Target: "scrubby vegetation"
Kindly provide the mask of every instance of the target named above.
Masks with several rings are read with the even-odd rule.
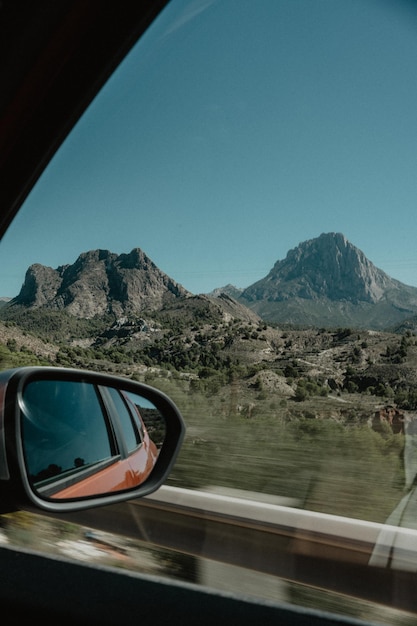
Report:
[[[110,372],[152,384],[169,394],[181,409],[188,427],[186,440],[170,479],[171,484],[192,488],[210,488],[214,485],[268,493],[300,507],[383,522],[403,495],[404,479],[403,457],[404,433],[394,431],[387,421],[373,427],[374,413],[389,403],[412,418],[417,406],[417,349],[415,336],[409,332],[403,335],[339,328],[334,330],[279,328],[256,322],[237,320],[220,320],[202,311],[190,319],[166,314],[152,319],[117,321],[111,319],[77,320],[66,314],[22,312],[0,325],[0,362],[2,368],[36,364],[76,367]]]

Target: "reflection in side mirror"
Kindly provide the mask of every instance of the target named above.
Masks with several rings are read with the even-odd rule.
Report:
[[[39,380],[28,383],[22,394],[21,421],[23,450],[30,485],[38,495],[54,499],[75,498],[119,491],[140,485],[148,478],[158,457],[158,447],[150,437],[142,416],[146,411],[152,431],[157,424],[159,442],[163,444],[165,422],[157,408],[145,398],[113,388],[82,382],[54,380]]]
[[[162,484],[172,467],[184,434],[184,425],[178,410],[168,397],[151,387],[120,378],[80,371],[51,368],[22,368],[0,373],[0,400],[3,394],[2,412],[5,429],[0,429],[0,478],[14,478],[13,471],[1,453],[13,448],[18,461],[21,480],[26,493],[33,502],[49,510],[73,510],[141,496],[152,492]]]

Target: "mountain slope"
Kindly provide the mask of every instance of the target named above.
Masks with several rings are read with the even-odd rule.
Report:
[[[391,278],[367,259],[363,252],[354,246],[340,233],[326,233],[317,238],[306,241],[289,251],[285,259],[277,261],[267,276],[245,289],[239,299],[266,320],[282,323],[329,326],[344,325],[374,328],[385,328],[398,323],[417,312],[417,288],[407,286]]]

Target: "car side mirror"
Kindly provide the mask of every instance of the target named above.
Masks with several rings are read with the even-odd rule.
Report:
[[[175,404],[163,393],[149,386],[119,377],[79,370],[47,367],[27,367],[0,372],[0,495],[9,502],[23,498],[48,512],[73,511],[140,497],[155,491],[167,478],[180,448],[185,432],[184,422]]]

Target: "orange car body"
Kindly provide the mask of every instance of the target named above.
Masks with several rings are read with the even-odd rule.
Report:
[[[143,483],[149,475],[155,464],[158,454],[158,450],[146,431],[144,439],[141,445],[128,458],[115,461],[115,462],[101,470],[58,492],[53,495],[53,499],[61,499],[76,498],[96,495],[102,493],[115,492],[135,487]]]

